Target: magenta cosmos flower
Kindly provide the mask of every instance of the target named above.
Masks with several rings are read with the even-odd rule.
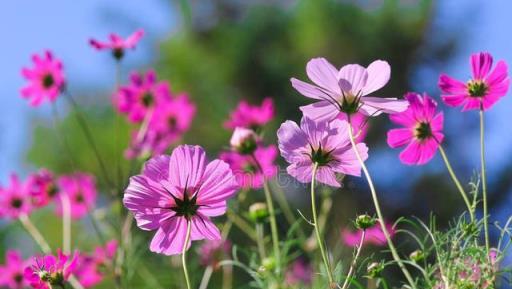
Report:
[[[157,81],[156,73],[151,69],[144,74],[140,74],[135,72],[130,75],[130,84],[123,86],[121,86],[114,97],[114,104],[119,112],[126,114],[131,122],[141,122],[151,112],[157,107],[161,106],[171,99],[169,84],[163,81]]]
[[[366,230],[365,238],[362,244],[366,245],[383,246],[387,244],[387,241],[381,227],[378,221],[375,225],[367,229]],[[341,232],[343,241],[347,246],[351,247],[355,247],[359,245],[363,232],[362,230],[352,231],[345,229]],[[395,234],[395,230],[391,224],[386,224],[387,231],[390,233],[391,239]]]
[[[105,42],[94,39],[90,39],[89,43],[93,47],[98,50],[111,50],[113,55],[115,59],[120,60],[124,55],[125,49],[134,49],[139,41],[144,35],[144,29],[138,29],[133,33],[125,39],[114,33],[109,34],[109,41]]]
[[[340,113],[344,113],[350,115],[359,111],[367,116],[375,116],[383,113],[394,113],[404,111],[408,105],[407,101],[399,100],[395,98],[391,98],[369,97],[368,95],[381,88],[389,81],[390,75],[390,67],[387,62],[380,60],[374,61],[366,68],[357,64],[351,64],[343,66],[339,71],[324,58],[314,58],[309,61],[306,68],[307,75],[314,85],[304,82],[294,78],[291,79],[292,86],[300,93],[305,96],[319,101],[310,105],[304,106],[300,108],[304,115],[311,119],[318,121],[332,120]]]
[[[441,97],[446,104],[453,107],[463,105],[463,111],[481,109],[486,110],[490,108],[502,97],[507,93],[509,86],[510,80],[508,76],[507,65],[504,61],[499,61],[494,69],[491,70],[493,59],[489,53],[482,52],[471,55],[470,61],[472,72],[472,78],[465,83],[454,79],[444,74],[440,76],[439,82],[439,86],[444,93]]]
[[[82,173],[78,173],[72,175],[62,176],[58,179],[59,189],[60,187],[59,196],[56,201],[56,211],[57,215],[62,216],[63,214],[63,198],[66,197],[69,201],[71,209],[71,217],[74,219],[79,219],[85,216],[94,206],[96,201],[97,193],[94,177],[90,175]]]
[[[252,188],[256,189],[262,187],[265,180],[274,177],[277,173],[278,169],[274,162],[278,154],[276,146],[272,145],[265,147],[258,145],[252,154],[244,154],[234,151],[222,152],[219,157],[221,159],[228,163],[233,171],[239,184],[244,188]]]
[[[4,287],[12,289],[19,289],[26,288],[28,284],[24,277],[24,270],[27,262],[23,260],[19,251],[11,250],[6,251],[5,264],[0,265],[0,287]]]
[[[219,230],[209,218],[219,216],[226,212],[227,200],[236,193],[238,186],[232,171],[227,163],[220,160],[214,160],[207,163],[205,151],[200,146],[181,145],[173,150],[171,156],[163,155],[155,157],[146,162],[142,174],[131,177],[123,199],[124,205],[133,213],[139,227],[144,230],[157,230],[150,245],[150,251],[167,255],[180,254],[186,244],[188,248],[191,243],[185,244],[187,228],[189,221],[191,226],[191,240],[199,240],[203,239],[216,240],[221,238]]]
[[[49,202],[53,200],[57,194],[59,190],[56,184],[53,174],[49,171],[45,169],[41,169],[40,171],[29,176],[27,182],[27,186],[29,191],[32,198],[32,202],[35,207],[42,207],[46,206]]]
[[[302,258],[299,258],[292,263],[286,271],[285,276],[285,282],[290,286],[294,286],[293,288],[297,288],[295,286],[306,285],[310,285],[312,282],[314,272],[312,267],[310,263],[306,261]]]
[[[437,113],[437,103],[426,94],[422,95],[415,93],[409,93],[404,97],[409,101],[410,105],[408,109],[401,113],[390,115],[391,121],[404,127],[388,131],[387,137],[387,141],[390,147],[394,148],[406,146],[404,150],[401,152],[399,157],[402,163],[410,165],[421,165],[430,161],[434,156],[440,144],[444,138],[442,131],[444,117],[442,112]]]
[[[60,248],[57,252],[57,256],[49,255],[42,257],[35,257],[31,265],[24,270],[24,276],[33,288],[40,289],[47,289],[54,288],[54,286],[60,286],[61,288],[65,288],[65,283],[76,268],[78,259],[78,253],[75,253],[70,260],[70,256],[62,254]]]
[[[283,123],[277,132],[279,147],[282,157],[290,164],[287,168],[287,172],[299,181],[303,183],[311,183],[313,164],[318,163],[318,169],[316,178],[319,182],[339,188],[340,184],[336,179],[336,173],[356,176],[360,176],[361,170],[360,164],[352,148],[348,135],[349,126],[348,122],[336,119],[330,122],[316,122],[304,116],[301,121],[300,127],[294,122],[289,120]],[[366,160],[368,156],[368,147],[363,143],[358,143],[356,147],[362,159]]]
[[[78,265],[74,273],[81,285],[85,288],[93,287],[102,282],[104,278],[106,269],[112,266],[113,260],[116,255],[118,244],[117,240],[111,240],[103,246],[96,247],[93,253],[90,255],[80,254]]]
[[[23,215],[28,215],[32,210],[32,199],[27,184],[21,181],[16,174],[12,173],[10,177],[10,185],[4,188],[0,187],[0,215],[8,218],[15,219]]]
[[[229,258],[232,246],[229,240],[220,240],[206,240],[201,246],[198,251],[200,259],[200,264],[204,266],[212,266],[213,269],[219,269],[219,263],[223,260]]]
[[[196,112],[196,105],[190,101],[189,97],[185,94],[180,95],[172,98],[162,98],[162,102],[158,104],[154,111],[148,129],[157,131],[161,133],[169,134],[175,136],[175,140],[178,138],[189,129]]]
[[[40,105],[43,101],[47,100],[52,102],[55,101],[63,89],[65,84],[65,80],[63,72],[63,67],[62,62],[54,57],[51,51],[45,51],[42,56],[35,54],[32,56],[33,66],[32,68],[23,68],[21,72],[23,77],[29,82],[26,86],[21,89],[21,93],[22,97],[30,100],[30,105],[35,107]]]
[[[235,110],[231,112],[229,120],[224,123],[225,127],[232,129],[239,127],[249,128],[258,131],[262,127],[273,119],[275,114],[275,110],[273,100],[270,98],[265,98],[262,102],[260,106],[252,105],[245,101],[240,102]]]

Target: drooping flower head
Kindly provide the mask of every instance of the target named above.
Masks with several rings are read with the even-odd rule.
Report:
[[[131,177],[123,199],[124,206],[133,213],[139,227],[144,230],[157,230],[150,245],[150,251],[167,255],[180,254],[184,246],[191,246],[185,243],[187,228],[190,222],[191,230],[191,240],[217,240],[221,238],[219,230],[209,218],[219,216],[226,212],[227,200],[235,194],[238,186],[232,171],[227,163],[220,160],[207,161],[205,151],[199,146],[181,145],[174,149],[171,155],[161,155],[153,158],[146,162],[142,174]]]
[[[361,171],[361,167],[354,152],[350,143],[348,132],[349,126],[348,122],[337,119],[330,122],[316,122],[304,116],[301,121],[300,127],[294,122],[289,120],[283,123],[277,132],[279,147],[282,157],[290,164],[287,168],[288,173],[302,183],[311,183],[313,165],[317,162],[318,166],[316,178],[319,182],[339,188],[340,184],[336,179],[336,173],[356,176],[360,176]],[[366,160],[368,149],[364,143],[358,143],[356,147],[363,160]]]
[[[481,109],[486,110],[490,108],[502,97],[507,93],[510,82],[507,65],[504,61],[499,61],[495,67],[491,70],[493,62],[491,54],[485,52],[482,52],[471,55],[470,61],[472,73],[472,78],[466,82],[459,81],[444,74],[440,75],[439,86],[443,93],[442,98],[447,105],[454,107],[463,105],[462,111]]]
[[[241,154],[248,155],[252,154],[256,149],[260,141],[260,137],[251,129],[246,128],[242,127],[236,127],[234,131],[230,140],[230,145],[233,151],[235,151]]]
[[[48,255],[41,257],[35,257],[30,266],[25,268],[24,273],[25,278],[33,288],[40,289],[49,289],[55,286],[59,286],[63,288],[70,275],[73,274],[76,268],[79,254],[75,253],[71,259],[69,255],[64,255],[59,248],[57,252],[57,256],[52,255]]]
[[[28,81],[27,85],[21,89],[21,93],[22,97],[30,100],[30,105],[35,107],[40,105],[45,100],[52,102],[55,101],[64,88],[65,80],[62,62],[54,57],[51,51],[46,51],[41,55],[36,54],[32,55],[33,67],[31,68],[24,67],[21,72],[23,77]]]
[[[102,282],[107,271],[107,268],[112,266],[112,263],[117,251],[118,245],[117,240],[112,240],[104,244],[106,245],[97,247],[91,255],[81,254],[79,257],[78,265],[74,273],[81,285],[85,288],[93,287]]]
[[[130,83],[127,85],[121,86],[114,97],[114,104],[118,111],[127,115],[130,121],[136,123],[142,121],[148,114],[153,112],[154,108],[167,103],[171,99],[171,95],[168,83],[163,81],[157,81],[156,73],[152,70],[148,70],[145,74],[133,72],[130,76]]]
[[[26,183],[22,182],[14,172],[10,177],[10,184],[4,188],[0,187],[0,215],[13,219],[20,217],[22,215],[28,215],[32,210],[32,201],[29,190]]]
[[[46,206],[49,202],[53,200],[59,191],[59,190],[54,177],[52,173],[45,169],[41,169],[41,170],[29,176],[27,181],[27,185],[31,195],[32,199],[32,204],[36,207],[42,207]]]
[[[133,33],[125,39],[114,33],[109,34],[109,40],[105,42],[103,41],[99,41],[95,39],[90,39],[89,42],[92,47],[98,50],[111,50],[113,57],[117,60],[121,60],[123,57],[126,49],[134,49],[141,38],[144,34],[144,29],[138,29]]]
[[[240,102],[235,110],[231,112],[229,120],[225,122],[225,127],[228,128],[233,129],[237,127],[242,127],[251,129],[255,131],[259,131],[260,129],[274,118],[275,112],[274,104],[272,98],[265,98],[261,104],[262,106],[252,105],[245,101]]]
[[[22,258],[20,252],[15,250],[9,250],[6,252],[5,263],[6,264],[0,265],[0,287],[4,287],[12,289],[19,289],[26,288],[28,284],[24,277],[24,270],[27,264]]]
[[[294,288],[299,288],[295,286],[305,285],[309,285],[312,283],[313,275],[313,269],[310,263],[304,260],[304,258],[299,258],[293,262],[286,271],[285,276],[285,280],[288,285]]]
[[[228,240],[224,240],[206,240],[201,246],[198,251],[200,259],[200,264],[204,266],[211,266],[215,269],[218,269],[219,263],[223,260],[228,259],[231,249],[231,242]]]
[[[386,239],[379,222],[376,223],[376,224],[366,230],[365,238],[363,244],[364,245],[384,246],[388,243]],[[346,227],[341,233],[344,244],[350,247],[355,247],[359,245],[363,232],[363,230],[352,231]],[[395,231],[392,224],[386,223],[386,227],[392,239],[395,234]]]
[[[262,187],[265,180],[274,177],[277,173],[278,169],[275,162],[278,152],[276,146],[272,145],[265,147],[260,145],[254,150],[253,154],[244,154],[234,151],[222,152],[219,157],[222,160],[228,163],[233,171],[240,186],[244,188],[252,188],[256,189]]]
[[[58,184],[60,189],[56,204],[56,211],[57,215],[62,216],[63,214],[63,206],[66,205],[64,197],[69,203],[71,210],[71,217],[74,219],[79,219],[85,216],[94,206],[96,201],[97,193],[94,177],[90,175],[82,173],[72,174],[74,175],[61,176],[58,180]]]
[[[394,148],[406,146],[399,156],[402,163],[410,165],[421,165],[430,161],[434,156],[440,144],[443,140],[444,136],[442,132],[444,116],[442,112],[437,112],[437,103],[426,94],[422,95],[415,93],[409,93],[404,97],[409,101],[410,105],[406,111],[396,114],[390,115],[390,120],[394,123],[403,126],[404,128],[391,129],[387,135],[387,141],[390,147]]]
[[[400,100],[393,98],[369,97],[368,95],[383,87],[389,81],[390,75],[390,66],[386,61],[378,60],[373,62],[366,68],[358,64],[351,64],[343,66],[339,71],[330,63],[325,58],[314,58],[309,61],[306,68],[306,72],[309,78],[314,84],[310,84],[299,80],[295,78],[291,79],[292,86],[300,93],[305,96],[319,101],[310,105],[304,106],[300,108],[306,117],[318,121],[325,121],[332,120],[337,117],[340,112],[349,115],[359,112],[367,116],[374,116],[384,113],[394,113],[404,111],[408,105],[406,101]]]
[[[162,100],[154,110],[149,126],[149,130],[154,130],[158,132],[174,136],[175,140],[178,138],[189,129],[196,112],[196,105],[190,101],[189,97],[185,94],[180,95],[172,98],[162,98]]]

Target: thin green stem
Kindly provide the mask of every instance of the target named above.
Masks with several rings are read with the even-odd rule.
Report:
[[[262,224],[261,223],[257,223],[255,229],[256,229],[257,237],[256,239],[257,243],[258,250],[260,257],[261,261],[263,261],[266,257],[264,239],[264,229]]]
[[[403,263],[392,241],[383,216],[377,194],[372,180],[368,170],[357,148],[354,137],[351,124],[349,126],[348,130],[349,134],[349,138],[354,152],[360,164],[369,186],[374,204],[375,209],[377,214],[382,231],[386,239],[393,258],[403,273],[409,284],[411,288],[416,289],[416,285],[411,275]]]
[[[188,248],[188,244],[190,240],[191,228],[191,222],[187,220],[187,230],[185,238],[185,240],[182,251],[182,263],[184,275],[187,287],[187,289],[191,289],[191,287],[189,277],[186,260],[186,252]]]
[[[315,162],[313,166],[312,172],[311,189],[311,206],[312,210],[313,224],[317,241],[325,268],[327,272],[329,283],[329,288],[333,288],[334,283],[335,284],[329,261],[326,252],[320,231],[317,221],[316,203],[315,198],[315,188],[316,176],[318,167],[318,163]]]
[[[63,229],[63,252],[68,255],[71,251],[71,207],[69,197],[67,194],[60,194],[61,201],[62,205]]]
[[[480,133],[481,155],[481,175],[482,183],[483,205],[483,219],[484,227],[485,243],[486,247],[487,255],[489,255],[490,249],[489,230],[488,225],[488,214],[487,191],[486,169],[485,154],[484,130],[484,111],[482,106],[480,112]]]
[[[460,193],[469,211],[470,217],[472,224],[475,220],[474,211],[474,209],[463,187],[457,177],[452,167],[444,149],[443,149],[442,145],[439,145],[439,150],[448,171],[452,179]]]
[[[361,236],[360,241],[356,249],[356,253],[350,267],[343,285],[341,289],[347,289],[349,285],[354,271],[363,246],[366,234],[366,230],[363,230],[363,232]]]
[[[280,275],[281,267],[281,254],[279,244],[279,239],[277,227],[276,216],[275,212],[272,197],[268,185],[267,180],[264,180],[263,185],[267,206],[269,210],[270,223],[271,231],[273,246],[274,255],[276,262],[276,273]]]
[[[213,271],[213,267],[214,266],[210,265],[205,269],[199,288],[200,289],[207,289],[208,285],[212,275]]]
[[[50,254],[51,253],[51,249],[48,243],[37,228],[31,221],[27,215],[23,214],[19,216],[19,219],[21,223],[26,230],[32,237],[38,245],[42,251],[42,252],[46,254]]]

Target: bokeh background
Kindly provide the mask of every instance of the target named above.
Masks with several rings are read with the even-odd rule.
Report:
[[[221,124],[241,98],[257,104],[266,96],[273,98],[277,106],[277,117],[265,134],[268,142],[275,142],[275,130],[284,119],[300,120],[299,106],[309,101],[293,90],[289,82],[290,76],[305,78],[305,64],[311,57],[324,56],[337,66],[349,63],[367,64],[376,59],[386,59],[392,66],[392,80],[378,95],[399,96],[408,91],[426,92],[439,100],[438,75],[445,72],[463,79],[469,76],[469,56],[472,52],[489,51],[497,58],[512,63],[512,38],[507,36],[512,25],[512,1],[446,0],[441,1],[413,0],[353,0],[255,1],[217,0],[213,1],[121,0],[68,1],[64,0],[30,1],[4,1],[0,10],[2,45],[0,77],[0,183],[5,183],[13,170],[23,176],[43,166],[61,173],[70,172],[69,161],[58,145],[50,107],[31,108],[19,95],[23,80],[20,74],[21,67],[29,64],[30,54],[50,48],[63,60],[70,89],[88,115],[104,156],[113,160],[118,152],[111,137],[115,128],[109,101],[114,85],[114,65],[108,53],[97,53],[86,44],[90,37],[104,38],[111,31],[126,35],[141,26],[147,33],[142,42],[123,62],[123,80],[131,70],[143,71],[153,66],[161,78],[169,81],[174,92],[187,91],[198,107],[198,113],[183,142],[203,145],[212,157],[226,147],[230,134]],[[390,220],[403,216],[416,216],[426,220],[431,212],[436,213],[440,226],[445,226],[463,211],[463,206],[439,156],[424,167],[407,167],[398,162],[398,151],[387,148],[384,134],[391,126],[386,116],[372,119],[367,140],[370,150],[369,166],[381,196],[385,213]],[[487,114],[487,151],[489,188],[492,219],[503,223],[510,214],[512,179],[512,135],[510,117],[512,97],[507,96]],[[445,113],[446,148],[460,178],[465,182],[476,176],[479,167],[478,114],[466,113],[440,105]],[[329,242],[336,243],[340,232],[357,213],[373,212],[364,180],[348,179],[344,187],[335,193]],[[81,169],[98,173],[95,161],[76,125],[68,116],[66,104],[59,103],[59,126],[65,131]],[[1,226],[0,252],[13,246],[30,251],[31,243],[20,229],[4,222]],[[308,196],[304,188],[284,188],[294,207],[301,208],[307,206]],[[41,213],[40,225],[59,234],[59,221],[49,214]],[[79,242],[90,247],[95,242],[85,235]],[[117,128],[127,136],[128,126]],[[164,278],[161,283],[166,286],[170,281]]]

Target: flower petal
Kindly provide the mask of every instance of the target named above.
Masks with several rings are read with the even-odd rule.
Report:
[[[327,101],[321,101],[305,106],[301,106],[300,109],[304,114],[307,117],[315,121],[321,122],[325,121],[329,121],[335,119],[340,112],[336,106]]]
[[[200,189],[197,196],[197,203],[201,205],[208,205],[224,201],[232,197],[236,192],[239,187],[234,175],[230,167],[226,162],[217,159],[209,163],[206,168],[204,174],[204,178],[201,182]]]
[[[472,70],[473,78],[476,79],[482,79],[487,75],[490,70],[492,66],[493,60],[492,55],[486,52],[482,52],[471,55],[470,60]]]
[[[385,61],[380,60],[376,60],[369,65],[366,69],[368,76],[366,83],[362,91],[364,93],[361,95],[368,95],[373,92],[385,86],[388,82],[390,78],[391,70],[389,64]]]
[[[213,240],[221,240],[221,235],[219,230],[211,220],[204,216],[198,215],[191,219],[192,224],[191,233],[191,240],[200,240],[204,239]]]
[[[350,64],[342,67],[338,74],[339,84],[341,88],[344,92],[348,92],[354,95],[356,95],[360,93],[367,83],[368,75],[366,68],[358,64]]]
[[[174,149],[171,156],[169,172],[169,180],[172,185],[182,189],[186,187],[191,188],[197,188],[200,182],[203,177],[206,166],[206,155],[204,150],[200,146],[180,145]]]
[[[308,145],[308,140],[306,135],[299,127],[294,121],[286,120],[280,127],[277,132],[279,149],[283,158],[288,162],[291,163],[296,159],[302,159],[304,156],[303,152],[304,152]]]
[[[338,84],[337,76],[338,72],[335,67],[324,58],[313,58],[307,63],[306,70],[308,77],[317,85],[329,91],[335,95],[341,95],[341,90]]]
[[[162,223],[160,227],[153,238],[150,244],[150,251],[167,255],[172,255],[181,254],[185,244],[185,240],[187,231],[187,220],[182,217],[176,217],[166,222]],[[187,248],[190,247],[190,241],[187,245]]]
[[[409,128],[401,128],[399,129],[392,129],[388,131],[387,136],[387,141],[388,145],[392,148],[395,148],[403,146],[411,142],[414,137],[412,130]]]
[[[291,78],[291,81],[292,85],[298,92],[307,97],[315,99],[329,99],[333,97],[330,95],[325,91],[318,87],[302,81],[295,78]]]
[[[362,104],[360,108],[361,112],[369,116],[376,116],[382,113],[387,113],[391,114],[405,111],[409,107],[409,102],[406,100],[401,100],[394,98],[367,97],[362,97],[361,100]]]

